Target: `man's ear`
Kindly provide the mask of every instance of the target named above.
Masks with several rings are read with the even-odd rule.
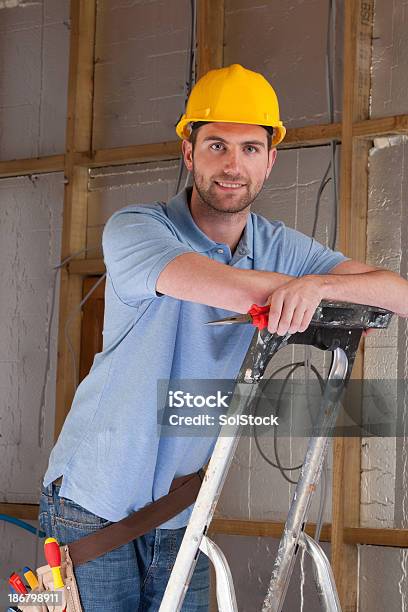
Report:
[[[269,177],[271,171],[276,159],[277,155],[277,151],[276,147],[273,147],[268,153],[268,163],[265,180]]]
[[[188,171],[191,172],[193,167],[192,143],[189,140],[183,139],[182,144],[182,152],[184,160],[184,162]]]

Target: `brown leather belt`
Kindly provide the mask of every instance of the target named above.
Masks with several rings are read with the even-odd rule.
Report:
[[[105,527],[68,545],[70,557],[74,566],[80,565],[100,556],[145,534],[175,516],[195,502],[205,474],[204,468],[197,472],[179,477],[173,480],[168,494],[151,503],[119,521]]]

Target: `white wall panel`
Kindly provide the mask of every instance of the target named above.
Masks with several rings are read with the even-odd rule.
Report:
[[[65,143],[69,42],[69,0],[43,0],[12,8],[0,9],[0,160],[42,156],[63,153]]]
[[[97,21],[94,120],[94,149],[176,140],[175,125],[183,110],[185,97],[184,88],[187,70],[191,16],[189,0],[169,2],[162,0],[145,0],[134,2],[123,0],[98,0]]]
[[[225,0],[225,34],[224,65],[239,63],[250,69],[260,72],[271,81],[277,92],[283,121],[289,127],[328,122],[325,73],[326,40],[329,2],[325,0],[293,0],[282,2],[271,0],[256,2],[249,0]],[[335,101],[335,120],[339,122],[341,109],[342,47],[342,2],[336,2],[337,14]]]
[[[0,259],[3,263],[2,274],[2,288],[0,294],[0,385],[0,501],[30,503],[38,503],[40,482],[46,467],[53,438],[55,407],[56,352],[59,285],[57,281],[54,313],[50,341],[51,348],[50,363],[47,368],[47,346],[55,273],[52,268],[59,263],[62,220],[63,178],[60,173],[45,175],[0,180],[1,205],[0,210]],[[41,400],[44,381],[46,381],[45,403]]]

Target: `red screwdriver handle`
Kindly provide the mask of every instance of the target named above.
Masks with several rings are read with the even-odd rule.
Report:
[[[268,319],[269,315],[270,305],[262,306],[257,305],[253,304],[249,310],[247,314],[251,316],[252,320],[252,324],[260,330],[265,329],[268,325]]]
[[[59,546],[57,541],[53,538],[47,538],[44,545],[44,550],[46,559],[50,567],[57,567],[61,566],[61,555]]]
[[[10,577],[9,580],[9,584],[14,588],[17,593],[25,594],[28,592],[20,576],[15,572],[13,572]]]

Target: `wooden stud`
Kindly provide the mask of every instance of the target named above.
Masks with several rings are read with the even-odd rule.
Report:
[[[217,533],[229,535],[234,535],[258,537],[272,537],[280,540],[283,533],[284,527],[284,522],[246,520],[232,519],[214,518],[209,527],[209,535]],[[321,536],[321,541],[329,542],[331,535],[331,525],[323,525]],[[313,537],[314,535],[316,526],[310,523],[306,527],[306,533]]]
[[[317,146],[327,144],[333,139],[341,141],[341,124],[338,123],[330,124],[314,125],[295,128],[288,128],[286,134],[285,138],[279,146],[278,144],[278,149],[283,149],[296,148],[302,146]]]
[[[64,155],[53,155],[44,157],[12,160],[0,162],[0,178],[38,174],[54,172],[62,172],[64,169]]]
[[[342,126],[340,205],[340,249],[349,256],[365,262],[368,188],[368,154],[369,142],[353,137],[353,123],[367,119],[369,111],[370,77],[373,16],[373,0],[345,0],[344,35],[343,113]],[[331,559],[343,612],[356,612],[358,605],[358,552],[356,547],[345,541],[345,528],[358,527],[360,516],[360,484],[361,442],[360,438],[335,438],[333,442],[333,486]],[[363,378],[363,341],[353,369],[353,378]]]
[[[284,526],[284,522],[243,520],[230,518],[226,519],[222,518],[214,518],[209,527],[209,534],[219,534],[259,537],[273,537],[279,540],[283,532]],[[408,548],[408,529],[394,529],[350,527],[344,528],[344,541],[354,546],[359,545],[368,545],[403,548]],[[321,541],[330,542],[332,535],[332,525],[324,523],[321,534]],[[306,532],[313,537],[315,530],[315,524],[308,523],[306,527]]]
[[[86,244],[88,168],[75,165],[76,152],[85,152],[89,157],[92,152],[92,119],[94,52],[96,9],[96,0],[71,0],[71,31],[66,140],[67,148],[65,159],[65,174],[66,182],[64,196],[64,207],[61,260],[85,248]],[[58,352],[56,397],[55,437],[57,437],[71,405],[75,390],[74,379],[79,377],[79,365],[81,320],[80,313],[71,320],[71,315],[81,300],[82,292],[82,278],[77,275],[69,275],[65,268],[61,274]],[[76,358],[76,366],[74,371],[73,361],[65,336],[65,325],[70,319],[69,334]],[[80,257],[84,258],[84,252]]]
[[[210,524],[208,532],[210,536],[216,534],[232,535],[256,537],[272,537],[280,540],[284,527],[284,522],[266,521],[256,521],[233,519],[214,518]],[[401,548],[408,548],[408,530],[401,529],[363,528],[344,528],[344,538],[347,543],[354,545],[368,545]],[[38,520],[39,504],[6,503],[2,502],[0,506],[0,513],[26,520]],[[331,524],[324,524],[321,533],[321,542],[331,542]],[[309,523],[305,532],[313,536],[316,525]]]
[[[67,265],[68,273],[70,274],[86,276],[93,275],[102,275],[106,270],[105,265],[103,259],[72,259]]]
[[[85,303],[83,307],[81,343],[80,368],[80,376],[79,380],[82,381],[89,372],[93,363],[95,355],[102,351],[103,343],[103,337],[101,331],[103,329],[104,311],[104,297],[105,283],[103,280],[94,290]],[[92,276],[85,279],[83,285],[83,298],[90,291],[99,279],[99,277]]]
[[[408,548],[408,529],[386,529],[364,528],[352,528],[346,527],[344,530],[344,541],[350,544],[357,545],[357,544],[364,545],[381,546],[403,548]]]
[[[39,509],[39,504],[9,503],[3,502],[0,505],[0,514],[4,514],[17,518],[24,520],[31,520],[35,521],[38,519]]]
[[[209,70],[223,67],[224,22],[224,0],[199,0],[198,4],[197,25],[197,79],[206,74]]]
[[[353,123],[353,138],[366,138],[370,140],[376,137],[385,136],[397,135],[399,134],[404,135],[408,134],[408,115],[399,115],[395,116],[361,120]]]
[[[90,168],[98,168],[110,166],[153,161],[162,161],[170,159],[177,159],[180,157],[181,147],[180,141],[170,141],[168,142],[128,146],[109,149],[96,150],[91,157],[85,154],[78,153],[76,157],[76,164]]]
[[[169,142],[146,144],[97,150],[89,154],[85,152],[74,153],[74,165],[89,168],[96,168],[152,161],[162,161],[174,159],[178,159],[180,155],[180,141],[170,141]],[[278,148],[283,149],[296,148],[304,146],[320,146],[328,143],[333,139],[342,142],[342,128],[341,123],[329,124],[313,125],[288,129],[284,140]],[[65,155],[56,155],[47,157],[20,159],[0,162],[0,178],[63,171],[65,166]],[[367,139],[371,140],[376,137],[408,134],[408,115],[392,116],[353,122],[352,133],[353,138]]]

